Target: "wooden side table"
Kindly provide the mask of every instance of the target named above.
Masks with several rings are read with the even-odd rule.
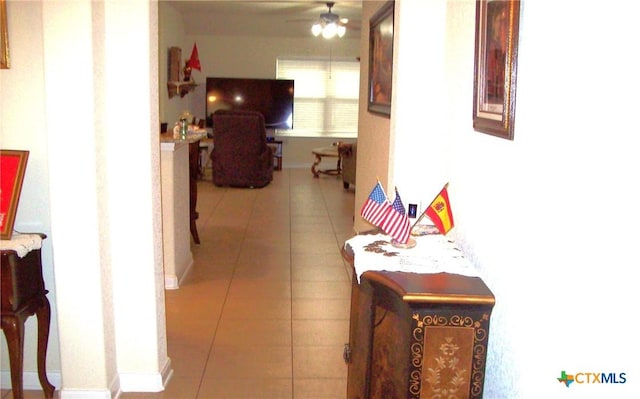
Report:
[[[28,317],[35,314],[38,323],[37,363],[39,379],[46,399],[52,399],[55,388],[48,380],[46,373],[46,355],[48,343],[50,316],[50,304],[46,296],[48,292],[45,288],[42,272],[41,255],[41,248],[31,250],[21,258],[17,251],[12,249],[4,249],[0,251],[1,263],[1,326],[4,332],[8,347],[9,354],[13,395],[14,399],[23,399],[24,324]],[[47,237],[43,234],[36,234],[43,240]]]
[[[315,161],[311,168],[312,173],[315,178],[319,178],[319,173],[336,176],[341,174],[341,159],[336,146],[331,147],[325,147],[313,148],[312,153],[315,157]],[[321,162],[323,157],[337,158],[337,162],[336,169],[318,170],[317,167]]]

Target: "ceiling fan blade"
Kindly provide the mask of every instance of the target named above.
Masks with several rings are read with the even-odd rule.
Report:
[[[286,19],[285,22],[290,23],[312,23],[317,21],[317,19],[305,18],[299,18],[295,19]]]

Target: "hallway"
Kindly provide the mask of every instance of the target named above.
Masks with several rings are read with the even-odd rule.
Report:
[[[192,244],[194,266],[178,290],[166,291],[168,350],[174,373],[164,393],[123,393],[120,399],[225,399],[229,398],[334,399],[345,397],[347,368],[342,358],[343,347],[348,340],[350,296],[350,275],[340,255],[341,244],[353,234],[354,189],[343,190],[341,178],[322,175],[316,180],[307,168],[275,171],[273,183],[262,189],[240,189],[215,187],[210,180],[199,181],[198,190],[198,228],[201,245]],[[42,397],[41,391],[26,391],[25,399]],[[2,398],[12,398],[11,393],[3,389]]]

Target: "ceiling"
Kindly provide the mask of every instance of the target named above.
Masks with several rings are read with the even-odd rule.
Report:
[[[264,0],[245,1],[241,0],[219,1],[179,1],[174,0],[162,2],[169,4],[183,16],[185,25],[185,33],[192,35],[229,35],[287,37],[311,37],[311,25],[319,18],[320,14],[329,11],[325,1],[291,1],[287,0],[273,1]],[[331,11],[343,18],[348,18],[346,38],[360,38],[360,32],[362,5],[361,1],[336,1]]]

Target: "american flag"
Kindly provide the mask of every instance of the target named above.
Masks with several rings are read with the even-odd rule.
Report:
[[[396,197],[385,219],[379,227],[399,243],[404,244],[408,241],[410,234],[410,222],[396,187]]]
[[[379,181],[378,182],[371,192],[368,198],[363,205],[360,213],[363,218],[372,224],[379,227],[387,218],[388,213],[391,211],[391,206]]]

